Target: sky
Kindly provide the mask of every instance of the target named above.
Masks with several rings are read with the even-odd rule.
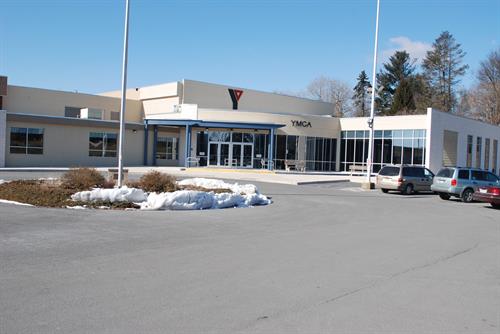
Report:
[[[138,87],[185,79],[198,80],[266,91],[297,92],[304,89],[311,80],[322,75],[344,81],[353,87],[360,71],[365,69],[371,79],[373,54],[376,0],[290,0],[286,1],[274,0],[188,0],[184,1],[164,0],[130,0],[130,13],[128,87]],[[120,89],[125,0],[0,0],[0,75],[8,75],[10,84],[16,85],[93,93]],[[467,53],[464,61],[471,67],[461,83],[465,88],[474,84],[474,76],[480,63],[493,50],[500,47],[500,0],[381,0],[378,68],[396,50],[405,49],[415,58],[421,59],[441,32],[449,30]]]

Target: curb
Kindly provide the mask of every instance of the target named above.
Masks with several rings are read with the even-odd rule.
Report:
[[[341,179],[339,180],[332,180],[314,181],[300,181],[296,182],[296,185],[305,185],[324,184],[335,183],[352,182],[348,179]]]

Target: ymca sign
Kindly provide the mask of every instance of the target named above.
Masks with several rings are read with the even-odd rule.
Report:
[[[296,120],[291,120],[292,126],[295,127],[312,128],[312,125],[310,121]]]

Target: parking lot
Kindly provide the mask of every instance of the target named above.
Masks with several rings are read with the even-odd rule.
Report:
[[[498,333],[500,328],[500,211],[481,203],[464,204],[457,200],[443,201],[433,195],[419,194],[411,196],[364,191],[348,183],[303,186],[263,183],[258,185],[263,193],[272,197],[274,202],[271,206],[240,209],[157,212],[48,209],[0,204],[0,333],[358,333]]]

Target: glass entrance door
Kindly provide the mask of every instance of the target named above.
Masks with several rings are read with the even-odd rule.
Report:
[[[208,149],[208,166],[242,168],[253,168],[253,155],[254,147],[253,143],[244,143],[222,142],[209,142]]]
[[[232,150],[231,148],[232,155],[231,157],[232,167],[241,168],[253,168],[253,144],[237,143],[232,143]]]
[[[209,143],[209,151],[208,153],[209,157],[208,166],[216,166],[220,167],[225,166],[231,166],[229,151],[230,153],[229,149],[230,143]]]

